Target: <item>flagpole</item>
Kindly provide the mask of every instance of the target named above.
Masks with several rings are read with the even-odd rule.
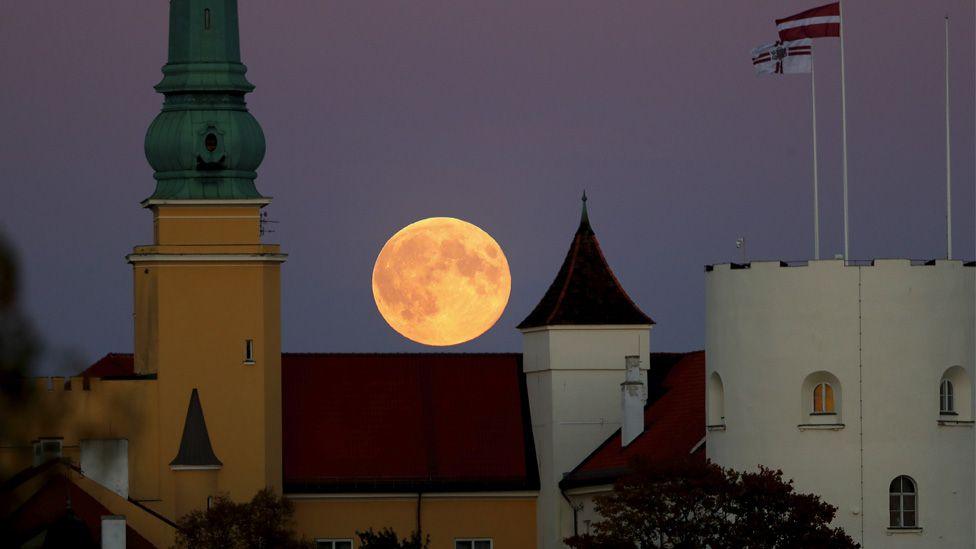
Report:
[[[945,143],[946,151],[946,231],[947,259],[952,259],[952,240],[951,197],[951,162],[950,129],[950,103],[949,80],[949,31],[948,29],[949,19],[946,14],[945,21],[945,123],[946,139]]]
[[[813,192],[814,206],[813,210],[814,218],[814,256],[815,260],[820,260],[820,244],[819,223],[818,168],[817,133],[816,99],[815,86],[815,73],[814,64],[811,51],[811,85],[812,107],[813,156]]]
[[[838,0],[838,6],[840,26],[840,42],[842,93],[842,133],[843,155],[843,203],[844,225],[844,260],[849,262],[849,219],[848,196],[848,168],[846,98],[846,82],[845,59],[844,36],[844,27],[842,11],[842,2]]]

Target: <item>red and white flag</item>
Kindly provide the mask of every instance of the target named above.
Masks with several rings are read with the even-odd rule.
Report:
[[[785,74],[808,73],[812,72],[812,41],[808,38],[806,39],[784,42],[780,41],[760,46],[752,50],[752,58],[753,64],[758,74]]]
[[[779,34],[780,40],[786,42],[806,38],[839,37],[841,20],[839,1],[808,10],[786,18],[776,20],[777,29]]]

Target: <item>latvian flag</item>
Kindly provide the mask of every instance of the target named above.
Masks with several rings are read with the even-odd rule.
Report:
[[[752,50],[752,61],[758,74],[783,74],[810,73],[812,69],[812,48],[810,39],[804,39],[785,42],[780,41],[760,46]]]
[[[807,38],[840,37],[840,7],[839,2],[829,4],[808,10],[786,18],[776,20],[777,29],[779,34],[780,40],[785,42]]]

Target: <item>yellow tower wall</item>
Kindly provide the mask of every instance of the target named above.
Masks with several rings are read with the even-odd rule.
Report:
[[[185,510],[179,502],[187,499],[178,495],[177,484],[188,471],[173,471],[169,464],[178,453],[191,392],[197,388],[214,453],[224,464],[215,474],[214,492],[226,492],[236,501],[249,500],[258,490],[269,487],[281,493],[280,264],[284,259],[277,246],[260,243],[260,208],[266,201],[197,201],[189,204],[148,205],[153,213],[156,240],[153,245],[136,247],[128,258],[133,267],[135,298],[135,363],[138,372],[157,374],[159,390],[159,474],[162,480],[160,513],[177,518]],[[245,341],[253,341],[253,361],[245,360]],[[207,493],[192,496],[205,502]]]

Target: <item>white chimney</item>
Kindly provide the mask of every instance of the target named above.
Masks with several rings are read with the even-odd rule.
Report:
[[[124,498],[128,497],[128,483],[129,479],[128,464],[128,441],[124,439],[86,439],[80,441],[80,464],[82,474]]]
[[[106,515],[101,517],[101,549],[125,549],[126,545],[126,521],[124,516],[114,515]]]
[[[622,416],[621,438],[622,446],[625,447],[644,431],[644,384],[641,380],[640,363],[640,356],[626,356],[626,380],[621,384],[622,406]]]

